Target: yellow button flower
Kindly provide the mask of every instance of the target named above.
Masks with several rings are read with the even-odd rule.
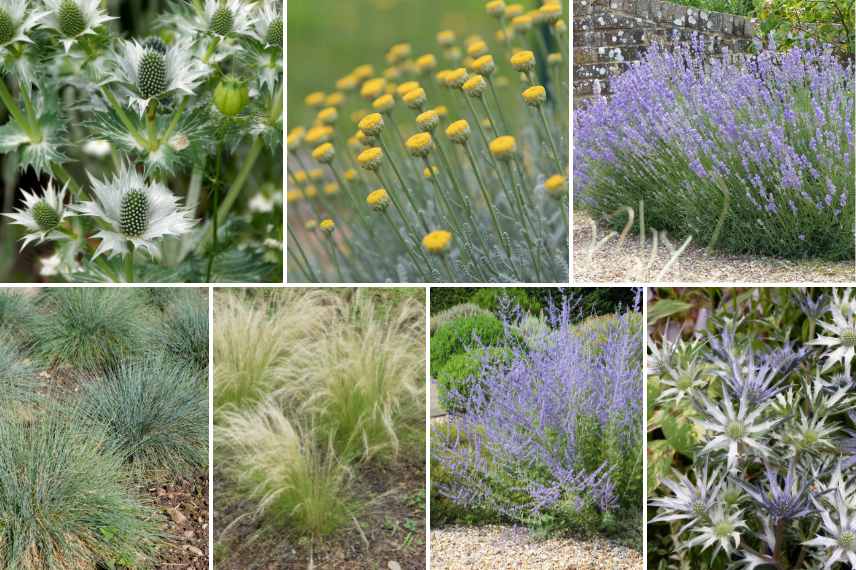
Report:
[[[460,89],[467,80],[468,78],[468,71],[464,68],[459,68],[449,71],[445,78],[447,86],[454,88]]]
[[[424,236],[422,243],[423,247],[429,252],[435,254],[441,254],[446,252],[450,247],[453,235],[449,232],[444,230],[436,230]]]
[[[287,203],[296,203],[300,201],[305,197],[302,191],[298,189],[291,189],[293,190],[288,190],[287,195]]]
[[[471,77],[463,84],[462,89],[466,94],[472,97],[481,97],[489,86],[483,76],[479,75],[475,75]]]
[[[533,22],[533,18],[527,14],[526,14],[515,17],[511,21],[511,27],[515,32],[520,33],[528,32],[532,27]]]
[[[419,57],[416,61],[416,66],[419,72],[423,73],[427,73],[433,70],[437,67],[437,62],[436,57],[432,54],[426,54]]]
[[[462,144],[466,143],[469,138],[471,132],[469,124],[466,120],[458,120],[449,125],[446,130],[446,134],[453,143]]]
[[[484,76],[490,76],[496,69],[495,63],[492,55],[486,54],[476,59],[472,64],[472,68],[475,72]]]
[[[372,147],[363,151],[358,155],[357,160],[361,167],[367,170],[374,171],[379,168],[384,157],[382,149],[378,147]]]
[[[512,136],[500,136],[489,143],[490,152],[497,158],[501,160],[510,160],[516,152],[516,139]]]
[[[438,44],[442,47],[448,47],[452,45],[456,41],[456,36],[454,32],[450,30],[444,30],[437,33],[436,38]]]
[[[416,119],[416,123],[421,132],[433,132],[439,124],[440,118],[436,110],[428,110],[418,115]]]
[[[384,94],[374,100],[372,104],[373,109],[382,113],[387,112],[394,108],[395,104],[395,98],[390,94]]]
[[[338,113],[335,107],[327,107],[318,112],[317,116],[318,122],[326,125],[330,125],[336,122],[338,118]]]
[[[488,51],[488,47],[486,43],[482,40],[478,40],[469,44],[467,48],[467,53],[470,57],[475,58],[485,55]]]
[[[357,78],[353,74],[349,74],[337,80],[336,84],[336,88],[341,91],[350,92],[357,88],[358,82]]]
[[[300,127],[296,127],[290,131],[287,137],[287,146],[288,150],[295,150],[300,147],[303,141],[306,132],[304,128]]]
[[[396,89],[396,93],[401,97],[402,97],[412,90],[420,88],[420,84],[415,81],[406,81],[398,86]]]
[[[363,98],[369,101],[372,101],[385,93],[387,83],[385,78],[380,77],[378,78],[373,78],[368,80],[363,83],[360,93]]]
[[[317,91],[309,94],[305,97],[304,101],[307,106],[311,108],[319,108],[325,104],[326,96],[323,92]]]
[[[546,92],[544,87],[540,85],[536,85],[528,88],[522,93],[522,96],[527,105],[537,107],[544,103],[546,100]]]
[[[332,234],[336,227],[335,222],[330,218],[322,220],[319,226],[322,231],[328,234]]]
[[[535,65],[535,57],[533,52],[528,50],[524,50],[516,53],[512,56],[510,61],[513,67],[516,71],[525,73],[532,70]]]
[[[331,127],[324,125],[321,125],[310,128],[307,132],[304,140],[310,145],[316,146],[325,142],[329,142],[333,134],[333,130]]]
[[[561,175],[553,175],[544,182],[545,189],[551,197],[556,197],[562,195],[567,191],[567,179]]]
[[[383,211],[388,207],[390,199],[386,189],[380,188],[370,193],[366,199],[366,203],[373,209],[377,211]]]
[[[427,96],[424,90],[420,87],[407,92],[403,97],[405,104],[412,109],[421,109],[427,100]]]
[[[370,64],[365,64],[357,67],[353,70],[352,75],[358,82],[364,81],[370,78],[375,75],[374,67]]]
[[[490,0],[485,6],[486,13],[491,16],[495,18],[500,18],[504,16],[506,12],[506,6],[504,0]]]
[[[506,13],[507,18],[513,18],[522,15],[524,12],[524,7],[520,4],[511,4],[507,6]]]
[[[323,164],[332,162],[335,155],[335,149],[331,143],[327,142],[316,147],[312,152],[312,157],[317,161]]]
[[[362,118],[359,123],[358,126],[361,132],[368,136],[374,137],[380,134],[384,127],[384,121],[383,116],[379,113],[372,113]]]
[[[406,148],[411,155],[415,157],[425,157],[429,154],[433,147],[433,140],[430,133],[422,132],[411,136],[405,143]]]

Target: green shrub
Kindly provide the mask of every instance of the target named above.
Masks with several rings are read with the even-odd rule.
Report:
[[[81,423],[73,413],[67,414],[52,409],[37,421],[27,422],[0,417],[0,556],[0,567],[22,570],[87,569],[106,567],[147,568],[151,566],[155,543],[161,538],[159,529],[154,522],[158,515],[129,491],[130,485],[123,477],[122,458],[105,447],[104,433],[80,429]]]
[[[472,387],[483,367],[483,360],[486,352],[482,349],[478,348],[466,352],[453,355],[437,373],[436,378],[440,403],[448,412],[459,412],[464,411],[449,399],[449,393],[456,392],[464,398],[468,398]],[[489,347],[487,365],[495,364],[499,362],[509,362],[514,356],[509,349],[501,347]]]
[[[430,331],[433,334],[442,326],[454,320],[467,317],[480,315],[491,316],[491,312],[472,303],[463,303],[444,310],[431,316]]]
[[[36,304],[45,316],[37,321],[34,327],[37,351],[48,363],[68,365],[82,371],[102,371],[129,356],[143,354],[151,338],[152,328],[149,314],[140,295],[131,289],[101,288],[56,288],[43,290]]]
[[[202,295],[197,289],[180,289],[178,292],[174,291],[176,298],[164,308],[164,316],[157,332],[153,347],[164,352],[178,363],[189,363],[196,372],[207,374],[209,355],[209,345],[208,308],[207,295]]]
[[[551,331],[543,316],[525,315],[513,328],[522,338],[527,347],[530,351],[544,348],[549,341],[548,335]]]
[[[629,319],[629,326],[630,330],[639,330],[641,335],[642,327],[642,317],[641,313],[633,312],[629,312],[621,317],[615,314],[599,315],[590,317],[571,327],[571,333],[583,338],[586,345],[596,353],[600,352],[603,344],[610,336],[620,330],[621,324],[620,318]]]
[[[208,422],[207,383],[200,384],[189,367],[180,365],[163,358],[150,358],[122,364],[105,374],[103,378],[86,384],[81,395],[81,413],[92,423],[105,430],[111,448],[136,471],[145,473],[156,472],[178,474],[206,465],[208,456]]]
[[[856,5],[852,0],[780,0],[768,2],[756,0],[756,10],[755,14],[758,18],[758,33],[765,38],[772,36],[779,47],[788,48],[794,45],[800,45],[808,39],[813,39],[820,45],[831,45],[836,54],[844,58],[852,59],[856,53],[856,41],[854,41],[854,12]]]
[[[452,356],[468,351],[478,341],[487,346],[497,344],[505,337],[504,324],[496,316],[478,315],[452,321],[440,327],[431,339],[430,348],[430,363],[431,373],[434,377]]]
[[[524,289],[518,288],[491,287],[489,288],[480,288],[471,298],[470,302],[479,306],[499,316],[504,308],[515,310],[519,308],[524,311],[532,313],[536,313],[540,311],[542,307],[539,301],[530,297]]]

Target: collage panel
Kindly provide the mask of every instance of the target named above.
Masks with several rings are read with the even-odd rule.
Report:
[[[643,350],[642,289],[629,288],[432,288],[430,300],[431,454],[430,473],[431,569],[438,570],[501,568],[556,570],[605,568],[635,570],[643,569]]]
[[[283,6],[281,0],[4,0],[0,6],[0,124],[0,282],[197,283],[283,282]]]
[[[214,303],[214,547],[216,568],[228,569],[379,568],[393,570],[426,568],[425,485],[426,479],[425,288],[279,288],[275,289],[216,289]]]
[[[856,303],[851,290],[822,287],[782,288],[671,288],[649,289],[648,322],[648,523],[647,542],[648,568],[742,568],[843,569],[856,567],[856,398],[852,370],[856,338]]]
[[[209,522],[208,289],[117,288],[0,288],[0,568],[24,570],[59,570],[71,568],[183,568],[201,570],[209,568]]]
[[[574,221],[573,242],[575,282],[778,283],[842,283],[856,280],[854,257],[856,218],[856,149],[854,145],[854,2],[840,0],[796,6],[790,1],[698,0],[649,0],[633,2],[575,0],[573,21],[574,131]]]
[[[569,148],[569,41],[567,0],[527,3],[393,0],[318,0],[314,2],[292,2],[289,7],[288,174],[288,281],[352,283],[567,283],[569,250],[568,156]]]

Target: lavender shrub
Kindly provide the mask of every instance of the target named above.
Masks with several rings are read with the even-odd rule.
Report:
[[[601,527],[622,507],[633,508],[638,514],[642,493],[641,439],[642,435],[642,327],[638,312],[615,315],[615,326],[581,335],[572,323],[577,315],[572,303],[567,301],[560,307],[550,307],[543,339],[531,346],[509,342],[514,352],[510,363],[487,359],[466,396],[449,394],[459,412],[451,414],[448,424],[434,430],[433,456],[436,467],[435,490],[461,507],[495,514],[512,521],[551,531],[573,527]],[[512,336],[515,323],[505,320],[506,334]]]
[[[828,51],[810,44],[778,53],[772,44],[755,55],[712,55],[698,36],[689,44],[669,51],[653,45],[641,62],[613,81],[614,96],[596,98],[575,113],[575,198],[579,206],[606,220],[622,207],[644,204],[648,225],[727,251],[797,258],[852,259],[854,254],[854,79],[852,65],[845,66]]]

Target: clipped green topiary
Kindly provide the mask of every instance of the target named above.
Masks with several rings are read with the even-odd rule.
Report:
[[[479,289],[472,297],[470,302],[479,306],[486,310],[498,315],[502,312],[504,308],[515,310],[518,308],[526,312],[535,313],[539,312],[542,308],[540,302],[530,297],[524,289],[520,288],[489,287]]]
[[[491,316],[491,312],[472,303],[463,303],[446,309],[431,316],[430,323],[430,330],[432,334],[438,330],[442,326],[456,319],[480,315]]]
[[[128,289],[86,288],[58,288],[45,290],[38,299],[38,306],[46,317],[38,321],[34,327],[36,342],[35,349],[48,363],[70,365],[81,371],[100,371],[118,363],[124,357],[142,355],[151,337],[151,322],[141,297],[136,291]]]
[[[432,375],[436,375],[439,371],[453,355],[465,352],[479,342],[487,346],[499,343],[505,336],[504,324],[496,316],[478,315],[454,320],[440,327],[431,339],[430,356],[430,367]]]
[[[155,521],[158,515],[134,495],[122,469],[122,458],[106,448],[103,432],[81,429],[82,423],[75,413],[51,409],[35,421],[28,422],[0,416],[0,561],[0,567],[21,570],[90,569],[105,567],[147,568],[151,566],[155,545],[162,537]]]
[[[502,347],[490,347],[485,361],[485,351],[479,348],[462,353],[453,355],[437,373],[436,378],[440,403],[448,412],[462,412],[463,410],[455,400],[458,399],[452,394],[458,394],[462,399],[467,399],[485,364],[491,366],[503,362],[510,362],[513,358],[513,354],[510,349]]]

